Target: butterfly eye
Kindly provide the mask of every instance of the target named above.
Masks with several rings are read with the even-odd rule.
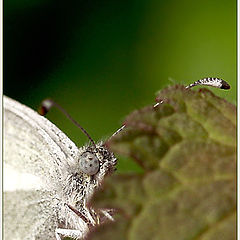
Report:
[[[99,165],[99,161],[95,155],[91,153],[87,152],[86,152],[81,155],[79,160],[80,164],[80,170],[84,173],[88,174],[89,175],[93,175],[97,173],[99,169],[100,163]]]

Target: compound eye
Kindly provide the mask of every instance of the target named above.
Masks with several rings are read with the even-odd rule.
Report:
[[[100,166],[99,161],[95,155],[89,152],[84,152],[80,157],[80,170],[84,173],[88,174],[89,175],[93,175],[97,173],[99,169]]]

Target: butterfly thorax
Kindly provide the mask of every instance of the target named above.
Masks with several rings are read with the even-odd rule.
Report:
[[[84,147],[79,149],[79,156],[73,164],[69,165],[62,182],[61,196],[58,197],[61,199],[61,203],[59,203],[59,207],[58,211],[65,221],[65,225],[68,225],[68,227],[78,227],[77,225],[81,224],[82,226],[82,221],[90,223],[94,225],[98,224],[100,222],[98,214],[91,208],[89,203],[92,196],[96,190],[101,184],[105,176],[106,175],[111,173],[115,170],[116,160],[114,154],[109,151],[100,142],[96,148],[91,146]],[[79,161],[81,161],[81,156],[87,152],[95,155],[99,162],[99,169],[97,173],[93,175],[89,175],[80,171],[79,167]],[[79,217],[80,214],[83,217]]]

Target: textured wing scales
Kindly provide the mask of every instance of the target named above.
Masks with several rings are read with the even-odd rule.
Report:
[[[61,181],[65,168],[78,156],[78,149],[72,141],[54,125],[48,120],[29,108],[5,96],[3,100],[4,106],[4,179],[4,239],[28,239],[55,239],[55,228],[59,225],[57,213],[55,209],[56,205],[54,201],[55,194],[54,190],[61,186]],[[36,181],[34,189],[28,189],[29,181],[32,181],[31,176],[37,177],[41,181]],[[21,178],[21,190],[15,186],[20,183]],[[11,188],[7,187],[11,181]],[[10,171],[6,169],[10,166]]]
[[[62,176],[62,170],[78,155],[78,149],[74,143],[62,132],[48,120],[29,108],[7,97],[4,97],[4,162],[11,165],[19,171],[20,171],[36,175],[42,177],[44,180],[49,179],[54,180]]]
[[[4,239],[8,240],[12,239],[17,240],[50,239],[54,239],[54,233],[57,226],[57,216],[54,215],[53,206],[52,202],[49,197],[49,193],[41,191],[16,191],[12,192],[8,192],[4,193]]]

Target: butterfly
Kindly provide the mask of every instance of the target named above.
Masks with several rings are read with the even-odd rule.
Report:
[[[70,237],[76,239],[84,239],[90,231],[107,220],[114,220],[112,214],[114,209],[95,209],[90,205],[90,201],[94,193],[101,185],[106,176],[113,173],[117,163],[117,159],[114,154],[106,147],[104,142],[95,143],[86,131],[76,122],[71,117],[68,113],[57,104],[51,100],[47,100],[43,103],[42,112],[45,113],[53,106],[57,107],[80,128],[83,132],[90,140],[90,144],[79,148],[59,129],[47,119],[28,107],[8,97],[4,96],[3,100],[4,114],[4,213],[4,239],[37,239],[41,240],[46,239],[55,239],[60,240],[64,237]],[[187,86],[186,89],[199,85],[206,85],[229,90],[230,86],[223,80],[218,78],[204,78],[193,83]],[[115,132],[112,136],[113,137],[126,127],[124,124],[120,129]],[[153,107],[157,107],[161,102]],[[14,182],[11,186],[10,182]]]
[[[31,109],[5,96],[4,97],[4,175],[8,178],[7,183],[15,179],[14,187],[4,188],[4,233],[5,239],[55,239],[60,240],[62,236],[66,236],[78,239],[84,238],[90,229],[108,219],[112,220],[111,210],[105,209],[93,210],[88,204],[94,192],[101,184],[105,176],[112,173],[114,171],[117,161],[116,156],[105,147],[103,142],[95,144],[90,137],[92,144],[79,148],[60,130],[48,120]],[[44,103],[49,104],[49,101]]]

